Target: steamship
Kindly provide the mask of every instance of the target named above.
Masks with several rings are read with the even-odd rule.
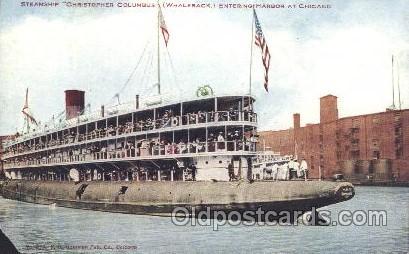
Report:
[[[354,196],[354,187],[346,182],[310,181],[267,181],[255,175],[253,164],[261,162],[257,150],[257,127],[258,117],[254,109],[255,98],[249,94],[216,96],[209,86],[201,87],[195,97],[180,101],[164,100],[160,92],[160,77],[158,72],[158,96],[147,98],[137,96],[131,106],[122,108],[118,106],[107,108],[103,106],[97,112],[84,114],[85,92],[78,90],[65,90],[65,120],[58,125],[39,129],[33,132],[21,134],[5,142],[2,156],[5,174],[9,180],[2,183],[0,187],[3,197],[29,202],[76,208],[137,214],[170,215],[175,207],[186,207],[190,212],[193,207],[197,211],[208,209],[230,211],[255,211],[259,208],[277,211],[306,211],[350,199]],[[24,108],[27,124],[36,120]],[[158,13],[158,39],[160,27],[162,15]],[[285,164],[285,157],[276,162]]]
[[[3,156],[5,172],[8,178],[29,180],[88,181],[98,180],[107,181],[131,181],[135,180],[152,181],[177,181],[181,180],[214,181],[231,181],[227,169],[229,165],[235,172],[233,179],[251,179],[251,162],[256,153],[257,114],[251,109],[255,98],[248,96],[211,96],[175,103],[147,102],[141,108],[138,95],[133,108],[120,111],[117,107],[106,109],[102,106],[100,111],[93,114],[78,115],[84,111],[84,92],[77,90],[66,90],[66,122],[60,128],[51,128],[18,137],[14,140],[6,143]]]

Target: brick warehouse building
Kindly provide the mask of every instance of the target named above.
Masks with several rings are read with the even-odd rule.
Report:
[[[401,110],[388,110],[384,112],[340,118],[338,118],[337,97],[332,95],[328,95],[320,98],[320,124],[311,124],[301,127],[300,122],[300,113],[293,114],[293,128],[285,130],[260,132],[260,143],[282,154],[296,154],[299,159],[303,158],[308,162],[311,178],[319,178],[321,173],[321,178],[329,178],[336,173],[342,173],[347,179],[358,182],[369,181],[400,181],[409,182],[409,109]]]

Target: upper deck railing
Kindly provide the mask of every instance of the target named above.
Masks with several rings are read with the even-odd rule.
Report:
[[[127,114],[140,112],[166,107],[183,103],[200,103],[201,100],[220,99],[231,97],[244,98],[250,98],[254,102],[254,98],[248,95],[240,94],[221,94],[217,96],[193,97],[188,99],[182,100],[173,96],[155,96],[143,98],[140,99],[139,107],[135,109],[135,102],[128,102],[108,107],[105,110],[105,116],[101,114],[101,110],[94,111],[87,114],[81,115],[71,119],[61,121],[58,123],[55,122],[51,124],[39,126],[35,131],[29,133],[25,133],[19,136],[11,138],[3,142],[3,147],[7,147],[13,145],[35,138],[37,138],[52,133],[76,127],[80,125],[88,124],[109,118]]]
[[[154,120],[149,119],[144,121],[141,120],[134,123],[130,122],[116,126],[109,126],[105,128],[94,129],[88,133],[81,134],[67,133],[63,136],[56,139],[52,139],[45,142],[42,141],[31,145],[27,144],[21,144],[11,149],[9,148],[2,154],[3,159],[39,152],[70,146],[110,139],[128,136],[133,134],[137,135],[156,131],[161,132],[167,128],[171,129],[185,127],[187,128],[196,127],[203,125],[210,127],[215,123],[238,122],[245,122],[253,124],[257,124],[257,114],[253,112],[243,111],[234,111],[200,112],[195,113],[191,113],[180,116],[166,117]]]

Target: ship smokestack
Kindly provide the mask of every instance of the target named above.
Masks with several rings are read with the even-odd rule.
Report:
[[[85,101],[84,96],[85,92],[84,91],[76,90],[66,90],[65,93],[65,98],[66,110],[65,108],[66,114],[66,120],[68,120],[76,117],[82,114],[84,110]]]
[[[135,102],[135,106],[136,104],[135,108],[138,109],[139,109],[139,95],[136,95]]]
[[[105,109],[104,105],[101,105],[101,117],[104,117],[105,115]]]

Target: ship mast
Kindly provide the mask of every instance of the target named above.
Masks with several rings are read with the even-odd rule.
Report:
[[[252,24],[251,33],[251,41],[250,54],[250,58],[249,75],[249,94],[251,97],[252,89],[252,68],[253,52],[254,34],[254,16],[252,13],[252,19],[251,26]]]
[[[22,130],[23,134],[25,129],[26,130],[28,134],[30,131],[30,122],[36,125],[38,125],[37,121],[35,119],[31,114],[29,110],[28,101],[28,89],[27,87],[26,92],[25,101],[24,106],[22,110],[22,112],[25,118],[24,117],[24,121],[23,132]]]
[[[397,82],[398,94],[399,110],[402,110],[400,89],[400,82],[399,84],[400,80],[399,82],[400,75],[399,70],[399,60],[398,62],[399,58],[396,62],[397,68]]]
[[[394,57],[392,54],[392,98],[393,96],[392,110],[396,109],[395,108],[395,98],[394,83]]]
[[[158,95],[162,94],[161,93],[160,76],[160,8],[159,3],[158,1],[157,19],[157,79]]]
[[[24,124],[22,133],[25,133],[25,130],[27,134],[28,133],[30,132],[30,123],[29,119],[28,114],[25,113],[25,110],[28,109],[28,87],[26,90],[25,103],[22,111],[24,115]]]

